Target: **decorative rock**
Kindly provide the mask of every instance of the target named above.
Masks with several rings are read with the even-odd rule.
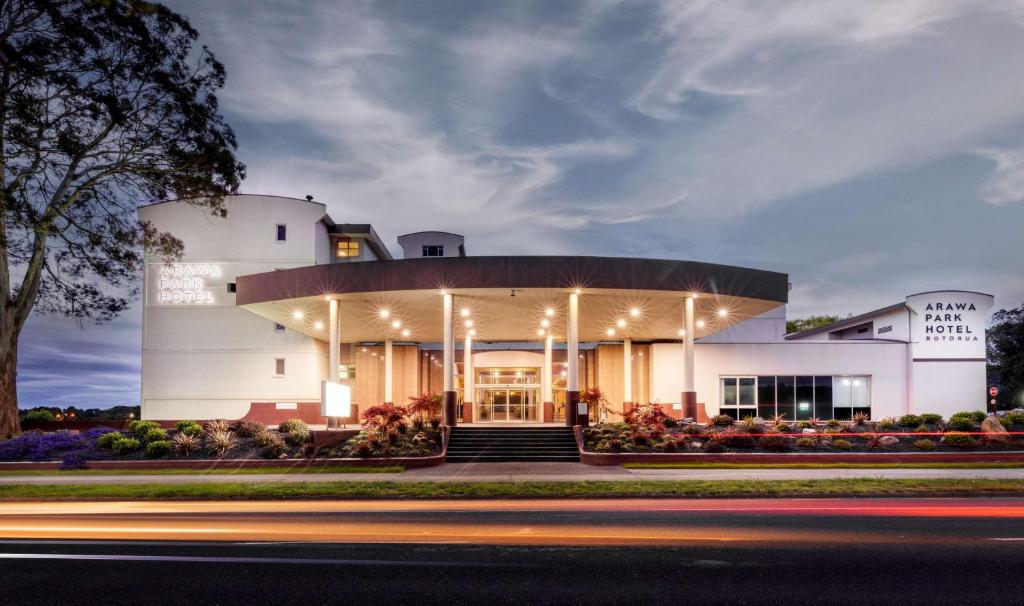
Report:
[[[816,434],[817,432],[815,429],[811,428],[806,428],[802,429],[802,434]]]
[[[764,419],[759,416],[754,418],[754,423],[758,426],[764,426],[766,423]]]
[[[899,443],[899,438],[892,436],[883,436],[878,440],[878,444],[883,447],[890,447],[894,446]]]
[[[679,422],[687,424],[691,424],[695,422],[695,419],[691,417],[688,417]]]
[[[981,430],[986,433],[986,439],[991,442],[1010,442],[1010,437],[1005,429],[996,417],[992,416],[988,416],[983,421],[981,425]]]
[[[702,447],[702,442],[698,441],[693,441],[692,443],[691,441],[691,446],[696,449],[698,449]]]

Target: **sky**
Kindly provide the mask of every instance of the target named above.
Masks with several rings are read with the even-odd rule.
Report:
[[[788,315],[859,313],[894,303],[915,292],[953,288],[993,293],[997,309],[1024,304],[1024,3],[1009,0],[806,2],[657,1],[355,2],[336,0],[172,0],[167,4],[188,17],[229,74],[220,98],[223,114],[239,136],[238,156],[249,168],[242,192],[317,198],[337,222],[372,223],[394,253],[398,234],[431,228],[465,234],[468,254],[583,254],[700,260],[787,272],[792,283]],[[101,326],[36,315],[26,328],[18,361],[21,404],[105,406],[139,401],[141,305]]]

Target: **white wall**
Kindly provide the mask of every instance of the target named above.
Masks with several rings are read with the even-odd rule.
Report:
[[[151,419],[212,418],[237,418],[244,415],[252,401],[319,401],[319,382],[327,373],[326,351],[320,342],[289,331],[275,332],[273,323],[235,306],[235,295],[227,291],[227,284],[240,275],[311,265],[318,261],[319,219],[325,215],[323,204],[279,197],[241,195],[226,198],[227,218],[215,218],[204,210],[177,202],[163,203],[141,208],[139,217],[185,241],[185,256],[178,266],[183,269],[203,267],[202,282],[161,282],[161,272],[168,272],[162,259],[147,258],[144,279],[145,301],[143,325],[142,384],[142,417]],[[200,294],[203,304],[169,304],[161,301],[161,286],[168,294],[167,284]],[[275,377],[274,358],[286,358],[286,376]],[[276,242],[277,223],[287,224],[287,241]]]
[[[698,340],[699,343],[755,343],[778,342],[784,341],[786,321],[786,305],[780,306],[708,336]]]
[[[720,377],[743,375],[870,375],[872,418],[905,414],[908,409],[908,368],[907,345],[899,343],[862,341],[799,341],[792,342],[753,344],[716,344],[700,343],[695,346],[695,386],[698,402],[705,403],[707,415],[716,415],[720,399]],[[666,404],[679,403],[682,389],[683,347],[681,343],[657,343],[652,346],[652,396],[654,401]]]
[[[397,238],[399,244],[403,250],[403,258],[422,258],[422,247],[426,245],[440,245],[444,247],[443,257],[456,257],[460,254],[459,249],[464,243],[464,236],[445,232],[427,231],[402,235]]]

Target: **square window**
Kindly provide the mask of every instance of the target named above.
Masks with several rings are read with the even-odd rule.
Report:
[[[287,228],[286,224],[276,224],[276,239],[278,242],[282,242],[286,241],[287,237]]]
[[[285,358],[275,358],[275,376],[285,376]]]
[[[444,257],[444,249],[443,245],[423,245],[423,257]]]
[[[232,282],[228,282],[227,285],[227,292],[230,293],[236,293],[237,289],[236,283]]]
[[[336,243],[336,258],[357,258],[360,254],[360,244],[358,240],[344,239],[339,239]]]

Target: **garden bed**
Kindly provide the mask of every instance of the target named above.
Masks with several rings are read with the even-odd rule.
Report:
[[[1024,411],[1014,411],[999,418],[977,411],[954,414],[948,421],[937,415],[908,415],[874,422],[861,418],[852,421],[814,420],[788,423],[779,417],[768,421],[751,417],[737,423],[731,417],[718,416],[709,424],[679,423],[667,418],[653,405],[627,416],[625,423],[608,423],[575,430],[582,463],[594,465],[620,465],[626,463],[737,463],[776,464],[847,463],[980,462],[1024,462]]]

